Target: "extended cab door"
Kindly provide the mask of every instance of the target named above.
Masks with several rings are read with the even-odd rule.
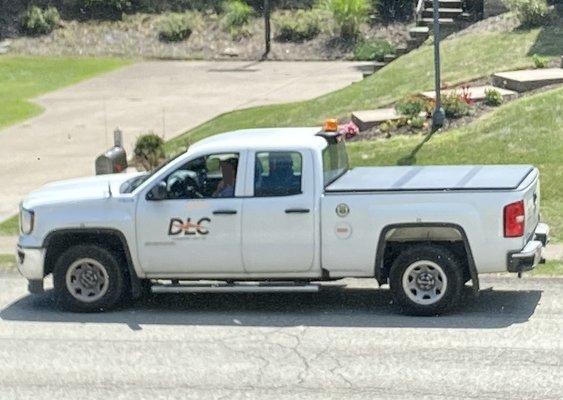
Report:
[[[310,151],[291,151],[265,151],[249,152],[248,158],[249,171],[254,170],[247,181],[250,195],[243,199],[242,222],[243,231],[242,248],[244,267],[248,273],[285,273],[309,271],[313,268],[315,257],[315,206],[313,160]]]
[[[241,187],[238,177],[243,163],[239,153],[221,153],[202,156],[191,160],[168,174],[156,184],[165,185],[166,195],[161,199],[151,199],[150,192],[139,199],[136,216],[137,237],[140,262],[144,271],[150,276],[184,276],[196,273],[200,276],[221,273],[243,273],[241,250],[241,217],[242,199],[236,196]]]

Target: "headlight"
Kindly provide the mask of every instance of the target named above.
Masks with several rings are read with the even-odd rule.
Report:
[[[20,210],[20,229],[23,234],[30,234],[32,231],[34,227],[34,219],[35,215],[33,211],[27,210],[22,207]]]

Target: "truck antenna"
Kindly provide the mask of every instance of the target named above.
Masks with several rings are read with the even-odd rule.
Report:
[[[113,195],[112,194],[111,185],[109,181],[108,182],[108,194],[110,199]]]

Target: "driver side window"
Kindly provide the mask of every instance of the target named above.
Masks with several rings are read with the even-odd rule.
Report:
[[[209,198],[231,198],[235,196],[235,191],[239,157],[239,153],[219,153],[205,156],[194,159],[188,162],[173,172],[165,179],[167,195],[167,199],[186,199]]]

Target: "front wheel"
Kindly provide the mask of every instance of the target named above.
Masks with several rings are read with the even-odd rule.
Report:
[[[69,311],[86,312],[100,311],[113,308],[119,304],[125,291],[125,282],[124,275],[120,266],[118,257],[107,249],[93,245],[77,245],[66,250],[57,260],[53,271],[55,295],[58,305]]]
[[[404,312],[413,315],[437,315],[451,310],[458,305],[461,299],[463,286],[463,273],[461,265],[455,256],[446,248],[433,245],[415,245],[401,252],[392,265],[390,273],[390,286],[395,300]]]

